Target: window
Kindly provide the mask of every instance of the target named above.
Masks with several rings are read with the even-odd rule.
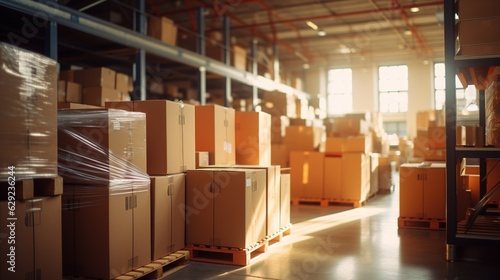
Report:
[[[405,65],[398,65],[396,66],[385,66],[379,67],[379,111],[383,113],[391,113],[408,112],[408,67]]]
[[[457,112],[465,111],[469,110],[472,111],[477,110],[476,99],[476,89],[474,85],[470,85],[465,89],[458,78],[459,77],[455,77],[457,106]],[[434,76],[435,108],[436,110],[444,109],[445,99],[445,63],[434,63]]]
[[[341,114],[349,113],[353,111],[352,92],[352,70],[348,68],[342,69],[332,69],[328,71],[327,103],[328,115]]]
[[[384,130],[388,135],[397,135],[400,137],[405,136],[407,135],[406,122],[407,121],[390,121],[388,122],[383,122]]]

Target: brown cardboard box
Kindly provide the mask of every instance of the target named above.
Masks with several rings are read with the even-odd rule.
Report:
[[[80,84],[75,83],[62,80],[60,80],[58,84],[59,85],[58,92],[58,102],[78,103],[82,103],[82,88]]]
[[[59,102],[57,105],[57,109],[102,109],[102,107],[85,104],[73,103],[63,102]]]
[[[258,165],[267,166],[271,164],[271,117],[269,114],[262,112],[235,112],[235,135],[236,157],[236,163],[246,165]]]
[[[324,127],[317,127],[295,126],[290,126],[286,128],[285,143],[289,151],[313,151],[319,148],[319,146],[324,136]]]
[[[342,187],[341,198],[343,199],[357,201],[365,201],[368,197],[370,190],[370,166],[369,155],[362,153],[342,153],[342,166],[347,168],[342,168],[342,180],[341,178]]]
[[[147,170],[146,155],[146,116],[142,113],[111,109],[88,109],[84,110],[59,110],[59,117],[58,142],[60,150],[59,164],[64,168],[60,171],[65,183],[75,183],[99,185],[107,185],[121,182],[125,178],[142,177]]]
[[[283,115],[288,116],[287,99],[287,95],[279,92],[270,92],[264,91],[262,95],[262,111],[270,114],[273,116],[279,116]]]
[[[280,116],[272,115],[271,118],[271,143],[274,144],[282,144],[284,141],[284,136],[286,131],[286,127],[288,127],[290,123],[290,121],[288,117],[284,116]]]
[[[177,33],[177,28],[172,20],[165,17],[157,18],[159,17],[150,17],[148,23],[148,35],[161,41],[171,45],[176,45]]]
[[[115,84],[115,89],[123,93],[128,93],[129,91],[129,81],[130,77],[128,75],[121,73],[116,73]]]
[[[208,168],[206,169],[188,170],[186,180],[186,243],[220,246],[234,248],[247,248],[265,237],[266,231],[266,218],[265,195],[266,176],[264,170],[235,169],[224,169]]]
[[[400,166],[400,217],[410,217],[430,219],[445,219],[445,164],[441,163],[432,163],[431,165],[413,164],[404,164]]]
[[[463,159],[461,163],[461,176],[467,176],[464,187],[471,190],[471,200],[474,206],[480,199],[480,183],[479,170],[480,172],[479,162],[469,159]],[[496,159],[491,159],[486,161],[486,173],[489,175],[486,179],[486,192],[490,191],[500,179],[500,164],[497,164],[498,160]],[[491,202],[495,201],[500,203],[500,193],[496,193],[490,200]]]
[[[343,117],[339,117],[341,118],[336,118],[333,124],[333,134],[336,136],[355,136],[367,134],[369,131],[369,123],[364,120],[353,118]]]
[[[17,221],[8,221],[8,211],[0,211],[0,217],[3,221],[7,221],[0,229],[0,252],[4,258],[0,265],[0,279],[29,279],[52,280],[62,279],[62,249],[61,210],[61,196],[53,196],[37,197],[27,200],[17,200],[15,203],[16,208],[15,210]],[[10,246],[15,245],[15,274],[7,269],[12,266],[8,263],[10,258],[7,254],[11,254]],[[1,209],[8,209],[8,201],[0,201],[0,205]],[[13,231],[15,238],[15,244],[8,242],[8,236],[12,236]],[[14,222],[15,228],[7,227]],[[46,253],[50,251],[50,258]]]
[[[392,191],[393,187],[393,182],[392,178],[393,174],[393,170],[395,169],[395,162],[390,161],[388,156],[386,155],[380,155],[379,158],[379,168],[378,172],[379,186],[379,191],[384,192],[388,192]]]
[[[446,159],[446,150],[444,149],[430,149],[424,151],[424,160],[429,161],[445,161]]]
[[[341,191],[342,193],[342,156],[333,157],[327,156],[324,160],[324,197],[328,199],[340,199],[342,196]]]
[[[306,152],[292,151],[290,154],[291,182],[291,198],[296,199],[311,198],[320,199],[324,197],[324,192],[323,187],[324,181],[324,154],[319,152]]]
[[[428,144],[430,149],[444,149],[446,146],[446,127],[440,127],[436,126],[434,127],[429,127],[428,130],[428,140],[429,138]]]
[[[227,108],[217,105],[195,106],[196,118],[195,124],[196,130],[196,150],[209,152],[210,164],[213,165],[225,164],[230,165],[236,163],[235,134],[235,110],[231,108]]]
[[[282,167],[289,167],[289,152],[285,144],[271,144],[271,164],[274,165],[279,165]]]
[[[105,105],[106,108],[114,109],[118,109],[132,112],[133,110],[134,112],[134,103],[131,101],[114,101],[112,102],[106,102]]]
[[[59,80],[70,81],[70,82],[74,82],[74,74],[75,70],[64,70],[59,72]]]
[[[74,71],[74,82],[81,84],[84,88],[87,87],[104,87],[112,89],[115,89],[115,82],[116,74],[114,70],[103,67],[98,68],[94,68]]]
[[[201,167],[207,167],[209,164],[209,153],[207,152],[203,152],[197,151],[195,155],[195,168],[197,169]]]
[[[290,208],[291,210],[290,203],[291,199],[290,194],[290,174],[281,174],[280,177],[280,228],[287,226],[291,223],[290,214]]]
[[[105,107],[105,102],[116,101],[122,101],[122,96],[121,92],[115,89],[106,87],[84,87],[82,94],[82,103],[96,106]]]
[[[134,101],[134,111],[139,112],[143,112],[146,114],[147,132],[148,174],[153,175],[164,175],[185,172],[186,170],[195,168],[195,106],[163,100],[149,100],[147,101]]]
[[[379,176],[378,178],[379,172],[379,160],[380,154],[372,153],[369,154],[370,160],[370,190],[369,194],[370,196],[374,194],[378,193],[379,189]]]
[[[232,45],[232,57],[231,61],[233,66],[237,69],[239,70],[246,71],[246,62],[247,54],[245,48],[241,47],[237,45]]]
[[[458,35],[461,47],[464,46],[471,45],[492,44],[500,42],[500,35],[489,27],[494,26],[498,26],[500,23],[500,18],[496,17],[492,18],[487,18],[473,19],[464,21],[460,21],[458,27]]]
[[[165,176],[155,176],[151,177],[151,231],[152,237],[151,256],[152,260],[156,260],[184,248],[185,244],[185,223],[184,219],[185,187],[185,173]]]
[[[458,14],[460,20],[465,20],[481,18],[495,17],[499,16],[498,11],[500,8],[500,3],[496,0],[482,0],[479,5],[478,1],[469,0],[458,0]]]
[[[63,214],[63,230],[73,229],[68,232],[63,232],[63,236],[74,234],[72,246],[63,248],[63,250],[74,250],[74,259],[64,259],[69,275],[92,278],[112,279],[151,262],[150,189],[148,182],[141,186],[129,184],[122,185],[118,188],[102,186],[70,185],[64,185],[63,203],[69,213]]]
[[[57,161],[57,62],[46,57],[0,42],[0,61],[3,66],[0,70],[0,87],[3,91],[0,95],[0,103],[3,107],[0,111],[0,130],[2,135],[0,139],[0,167],[0,182],[8,179],[8,166],[16,166],[16,179],[39,177],[54,177],[58,175]]]
[[[343,152],[344,150],[344,137],[340,137],[330,136],[331,137],[327,137],[325,143],[325,153],[330,154],[339,154]]]

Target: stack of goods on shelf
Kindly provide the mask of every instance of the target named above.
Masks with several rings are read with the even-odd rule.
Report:
[[[490,83],[487,88],[485,92],[485,109],[486,121],[485,125],[486,135],[486,146],[500,147],[500,76],[499,72],[500,68],[498,66],[494,72]]]
[[[500,2],[493,0],[486,0],[481,2],[481,5],[477,5],[477,2],[470,0],[458,0],[458,14],[459,20],[457,25],[458,27],[458,31],[459,43],[457,43],[457,54],[464,56],[491,55],[497,55],[500,50],[500,38],[498,32],[491,30],[490,26],[494,26],[500,24],[500,19],[498,16],[498,10],[500,7]]]
[[[87,109],[85,110],[60,110],[58,116],[59,173],[64,179],[63,212],[63,268],[66,275],[105,279],[111,279],[151,263],[150,196],[150,179],[145,173],[147,169],[146,152],[146,115],[142,113],[110,109]]]
[[[441,110],[433,110],[431,111],[417,112],[417,136],[413,139],[414,146],[413,157],[414,157],[413,161],[419,162],[426,161],[446,161],[446,128],[444,124],[444,112]]]
[[[2,223],[0,230],[0,251],[2,258],[0,265],[0,279],[62,279],[61,205],[62,181],[58,176],[57,155],[57,62],[46,57],[3,43],[0,46],[0,60],[2,64],[0,71],[0,83],[2,90],[0,101],[3,107],[0,113],[1,118],[0,157],[1,168],[0,173],[0,216]],[[47,257],[46,252],[51,252],[51,258]]]
[[[470,192],[470,203],[472,207],[477,204],[481,198],[480,193],[479,159],[464,158],[462,159],[460,172],[461,180],[458,181],[462,188],[463,189]],[[490,191],[500,179],[500,166],[497,159],[487,159],[486,162],[486,170],[487,174],[486,181],[486,192]],[[490,203],[498,205],[500,202],[500,193],[496,193],[490,200]],[[461,217],[466,217],[464,216],[458,216]]]
[[[73,103],[78,104],[85,104],[100,107],[105,107],[105,102],[112,101],[125,101],[130,100],[130,76],[120,73],[118,73],[111,69],[103,67],[78,70],[68,70],[60,72],[60,86],[65,88],[66,97],[64,103],[60,104],[59,108],[70,108],[81,109],[88,108],[88,106],[83,106],[73,105]],[[81,85],[81,91],[79,91],[79,85]]]
[[[160,17],[162,18],[154,17],[150,17],[148,21],[148,35],[170,45],[176,45],[177,35],[177,28],[172,20],[166,17]]]
[[[444,230],[446,225],[445,207],[446,203],[445,194],[445,171],[446,165],[443,163],[408,163],[400,166],[399,172],[400,174],[400,213],[398,221],[399,228],[408,228],[439,229]]]
[[[147,101],[121,102],[109,102],[105,104],[108,107],[143,113],[146,115],[147,145],[147,172],[151,180],[151,218],[152,247],[151,257],[153,261],[159,259],[184,248],[185,242],[185,231],[184,216],[186,171],[195,169],[195,107],[191,105],[164,100],[149,100]]]

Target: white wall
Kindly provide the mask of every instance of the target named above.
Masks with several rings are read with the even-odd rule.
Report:
[[[416,113],[420,111],[433,109],[434,102],[433,81],[433,63],[425,64],[420,59],[415,60],[399,64],[407,64],[409,73],[409,91],[408,96],[409,108],[407,114],[393,114],[384,116],[384,120],[398,121],[406,119],[408,136],[411,140],[416,134]],[[373,65],[357,66],[352,68],[353,72],[353,112],[375,111],[378,110],[378,67],[381,65]],[[317,94],[320,90],[320,86],[321,81],[326,82],[327,69],[324,71],[318,68],[314,69],[309,69],[307,73],[305,90],[311,94]]]

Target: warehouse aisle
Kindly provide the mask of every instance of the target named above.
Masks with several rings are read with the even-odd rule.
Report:
[[[408,279],[451,279],[455,280],[476,279],[499,279],[498,258],[489,260],[449,263],[445,261],[445,231],[398,229],[397,222],[399,207],[397,187],[393,194],[379,195],[369,201],[364,207],[353,209],[342,207],[330,207],[304,206],[292,207],[292,234],[270,248],[266,254],[257,258],[252,264],[246,267],[241,267],[194,262],[190,262],[189,266],[164,279],[284,279],[288,280],[303,279],[368,279],[373,280]]]

